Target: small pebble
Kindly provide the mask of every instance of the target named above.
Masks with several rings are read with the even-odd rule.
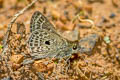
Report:
[[[35,61],[33,65],[33,67],[36,71],[41,72],[48,71],[47,67],[44,63],[37,61]]]
[[[105,23],[109,21],[110,20],[106,19],[103,15],[100,20],[97,24],[98,27],[102,27],[104,24]]]
[[[108,44],[111,42],[109,36],[105,36],[104,39],[104,41]]]
[[[92,6],[88,5],[87,5],[83,8],[90,13],[92,13],[93,9]]]
[[[25,56],[19,54],[17,55],[12,55],[11,57],[11,61],[15,63],[17,63],[17,64],[22,62],[24,57]]]
[[[21,37],[21,35],[19,34],[14,35],[16,36],[16,39],[20,39]]]
[[[108,21],[103,15],[102,18],[102,22],[108,22]]]
[[[54,19],[59,19],[60,17],[60,13],[58,11],[54,10],[52,10],[51,12],[51,16],[52,15]]]
[[[0,8],[3,8],[3,4],[4,2],[3,1],[5,0],[0,0]]]
[[[57,22],[56,20],[56,27],[60,29],[61,29],[65,26],[64,25],[62,22],[58,20]]]
[[[115,13],[111,13],[109,17],[112,18],[113,18],[117,15]]]
[[[67,18],[63,15],[61,15],[60,20],[65,24],[67,22]]]
[[[14,80],[9,76],[7,77],[6,77],[0,80]]]

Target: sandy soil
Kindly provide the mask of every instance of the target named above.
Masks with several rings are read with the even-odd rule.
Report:
[[[9,38],[8,45],[9,50],[6,52],[6,56],[3,57],[6,59],[2,59],[3,56],[0,56],[0,79],[7,80],[37,80],[39,79],[37,73],[40,72],[39,76],[44,75],[45,80],[120,80],[120,4],[119,6],[120,2],[119,0],[50,0],[44,1],[46,0],[43,0],[39,1],[22,15],[17,19],[13,26],[12,31]],[[55,25],[56,29],[65,31],[70,30],[71,30],[75,27],[79,27],[80,35],[81,38],[87,35],[95,32],[96,34],[100,34],[100,41],[98,41],[96,46],[91,55],[89,57],[87,54],[83,54],[79,53],[71,56],[70,60],[66,65],[66,61],[63,59],[60,63],[57,59],[53,59],[50,63],[49,58],[48,58],[36,61],[32,64],[25,65],[21,65],[22,61],[25,59],[23,55],[23,54],[27,54],[30,52],[29,51],[26,45],[25,47],[25,42],[27,39],[29,31],[30,21],[32,14],[37,10],[41,12]],[[5,33],[7,29],[7,27],[15,13],[22,9],[29,4],[33,0],[0,0],[0,52],[2,52],[2,41]],[[71,24],[72,19],[80,12],[84,13],[80,16],[84,19],[89,19],[94,21],[95,25],[101,32],[98,32],[94,30],[92,30],[89,23],[85,23],[76,21],[75,26]],[[22,31],[26,33],[22,34],[17,34],[17,23],[23,23],[25,26]],[[8,56],[9,58],[10,59],[6,60]],[[47,64],[45,63],[48,62]]]

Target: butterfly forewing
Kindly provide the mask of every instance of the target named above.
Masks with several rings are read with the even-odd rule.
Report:
[[[55,31],[56,32],[54,27],[48,20],[44,15],[41,15],[43,14],[38,11],[36,11],[33,15],[31,19],[30,26],[30,32],[32,32],[36,30],[37,29],[48,29],[48,31]]]

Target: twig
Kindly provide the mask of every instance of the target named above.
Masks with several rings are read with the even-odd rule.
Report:
[[[8,25],[7,31],[3,40],[3,47],[2,54],[1,54],[3,58],[4,62],[5,60],[6,68],[7,66],[10,71],[10,74],[13,74],[13,72],[11,68],[8,63],[9,57],[10,54],[8,54],[9,55],[6,54],[5,54],[8,49],[8,47],[7,43],[11,30],[12,26],[18,17],[24,13],[26,11],[33,5],[36,4],[34,3],[38,1],[39,0],[35,0],[26,7],[14,15],[12,19]],[[5,58],[6,56],[7,55],[7,58],[8,59]]]

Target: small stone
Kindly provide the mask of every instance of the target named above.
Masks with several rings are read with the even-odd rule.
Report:
[[[9,76],[8,77],[4,77],[3,79],[0,80],[14,80]]]
[[[117,15],[115,13],[111,13],[109,17],[112,18],[113,18]]]
[[[113,6],[118,7],[119,7],[120,1],[120,0],[112,0],[112,2]]]
[[[13,63],[12,66],[13,70],[15,70],[19,69],[21,65],[19,64]]]
[[[11,61],[14,63],[18,64],[22,62],[24,57],[24,56],[20,54],[16,54],[11,56]]]
[[[74,26],[74,24],[72,23],[66,23],[68,24],[64,25],[63,29],[68,30],[73,30]]]
[[[54,63],[50,63],[52,64],[48,64],[47,67],[50,71],[51,68],[52,70],[54,66]]]
[[[3,6],[4,1],[3,3],[4,0],[0,0],[0,8],[4,7]]]
[[[64,25],[61,21],[58,20],[56,23],[56,27],[60,29],[62,29]]]
[[[105,36],[104,39],[104,41],[108,44],[111,42],[109,36]]]
[[[72,1],[73,6],[77,9],[80,8],[82,8],[83,4],[82,1],[78,0],[80,1]]]
[[[17,34],[15,35],[17,40],[21,38],[21,35],[19,34]]]
[[[101,22],[108,22],[107,18],[106,18],[103,16],[102,15]]]
[[[60,17],[60,13],[54,10],[52,10],[51,13],[54,19],[59,19]]]
[[[93,10],[92,6],[88,5],[90,6],[87,5],[83,8],[90,13],[92,13],[92,8]]]
[[[67,21],[67,18],[66,17],[62,15],[60,18],[60,20],[64,23],[68,22]]]
[[[35,61],[33,65],[34,69],[39,72],[42,72],[47,71],[47,66],[43,63],[41,63],[45,61],[43,60],[38,60],[40,61]]]

